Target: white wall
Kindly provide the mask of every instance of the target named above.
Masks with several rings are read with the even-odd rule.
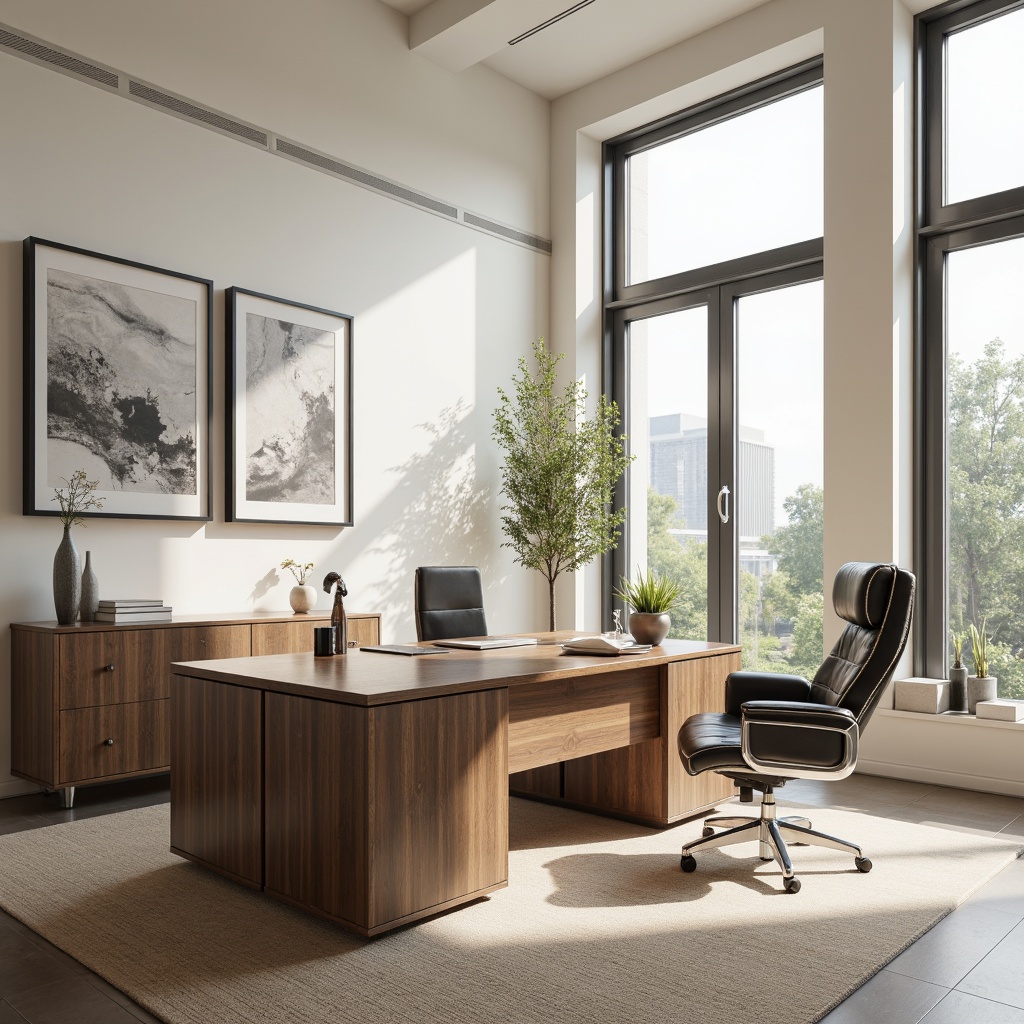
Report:
[[[59,520],[21,516],[21,240],[29,234],[213,279],[216,287],[214,353],[213,523],[96,521],[75,530],[78,547],[91,550],[102,596],[160,596],[182,613],[286,609],[291,577],[275,569],[284,557],[315,561],[317,577],[336,569],[348,580],[350,610],[381,610],[387,640],[412,638],[412,571],[418,564],[473,563],[483,566],[490,623],[498,631],[543,628],[546,608],[540,576],[515,566],[500,545],[498,456],[489,435],[496,395],[536,337],[548,334],[549,258],[303,167],[0,52],[0,459],[0,796],[26,788],[9,779],[9,621],[52,619],[51,563],[60,535]],[[136,3],[129,0],[0,1],[0,21],[453,203],[547,237],[549,104],[483,67],[454,76],[408,51],[405,18],[385,7],[356,0]],[[354,314],[355,526],[350,529],[224,523],[223,289],[232,284]]]
[[[830,579],[845,560],[894,560],[923,574],[929,569],[912,562],[912,350],[913,328],[912,120],[913,18],[899,0],[776,0],[556,100],[552,106],[552,327],[555,338],[575,338],[575,372],[591,373],[600,351],[600,142],[818,54],[824,56],[825,116],[825,578]],[[916,723],[894,715],[866,730],[862,752],[872,771],[914,778],[924,771],[942,771],[945,782],[998,791],[1009,779],[1024,792],[1024,731],[1000,733],[996,757],[985,757],[985,772],[977,771],[977,754],[994,746],[989,730],[959,731],[957,745],[931,744]],[[596,628],[599,622],[600,576],[591,568],[572,591],[577,627]],[[840,624],[829,608],[825,624],[825,647],[834,643]],[[898,672],[909,674],[909,652]]]

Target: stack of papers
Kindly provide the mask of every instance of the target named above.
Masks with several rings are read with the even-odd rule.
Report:
[[[613,637],[593,636],[572,640],[562,644],[563,649],[566,653],[611,656],[635,653],[644,653],[652,650],[652,645],[646,644],[637,644],[630,636],[619,639]]]

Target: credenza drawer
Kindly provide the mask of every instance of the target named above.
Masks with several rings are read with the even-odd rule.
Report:
[[[229,625],[223,626],[94,631],[60,637],[60,708],[65,709],[89,707],[135,701],[164,699],[170,697],[170,662],[248,656],[250,652],[250,625]]]
[[[60,758],[62,783],[70,784],[122,774],[168,767],[170,763],[169,719],[169,700],[154,700],[65,711],[60,712]]]
[[[308,619],[300,616],[293,621],[252,624],[252,655],[257,656],[275,654],[311,652],[313,648],[313,627],[327,625],[328,621],[321,619]],[[348,639],[360,646],[380,644],[379,618],[375,616],[348,616]]]

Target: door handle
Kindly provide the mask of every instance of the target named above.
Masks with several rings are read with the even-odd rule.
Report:
[[[728,485],[723,485],[718,493],[717,502],[717,511],[722,524],[727,524],[729,521],[729,508],[728,503],[730,492]]]

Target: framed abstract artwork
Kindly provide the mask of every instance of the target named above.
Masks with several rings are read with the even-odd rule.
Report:
[[[226,521],[342,526],[352,526],[352,316],[235,287],[228,289],[226,299],[227,330]]]
[[[78,469],[97,482],[96,496],[104,499],[103,511],[87,513],[89,517],[203,520],[211,519],[210,439],[212,415],[212,281],[41,239],[30,237],[24,241],[24,514],[59,515],[53,492]]]

